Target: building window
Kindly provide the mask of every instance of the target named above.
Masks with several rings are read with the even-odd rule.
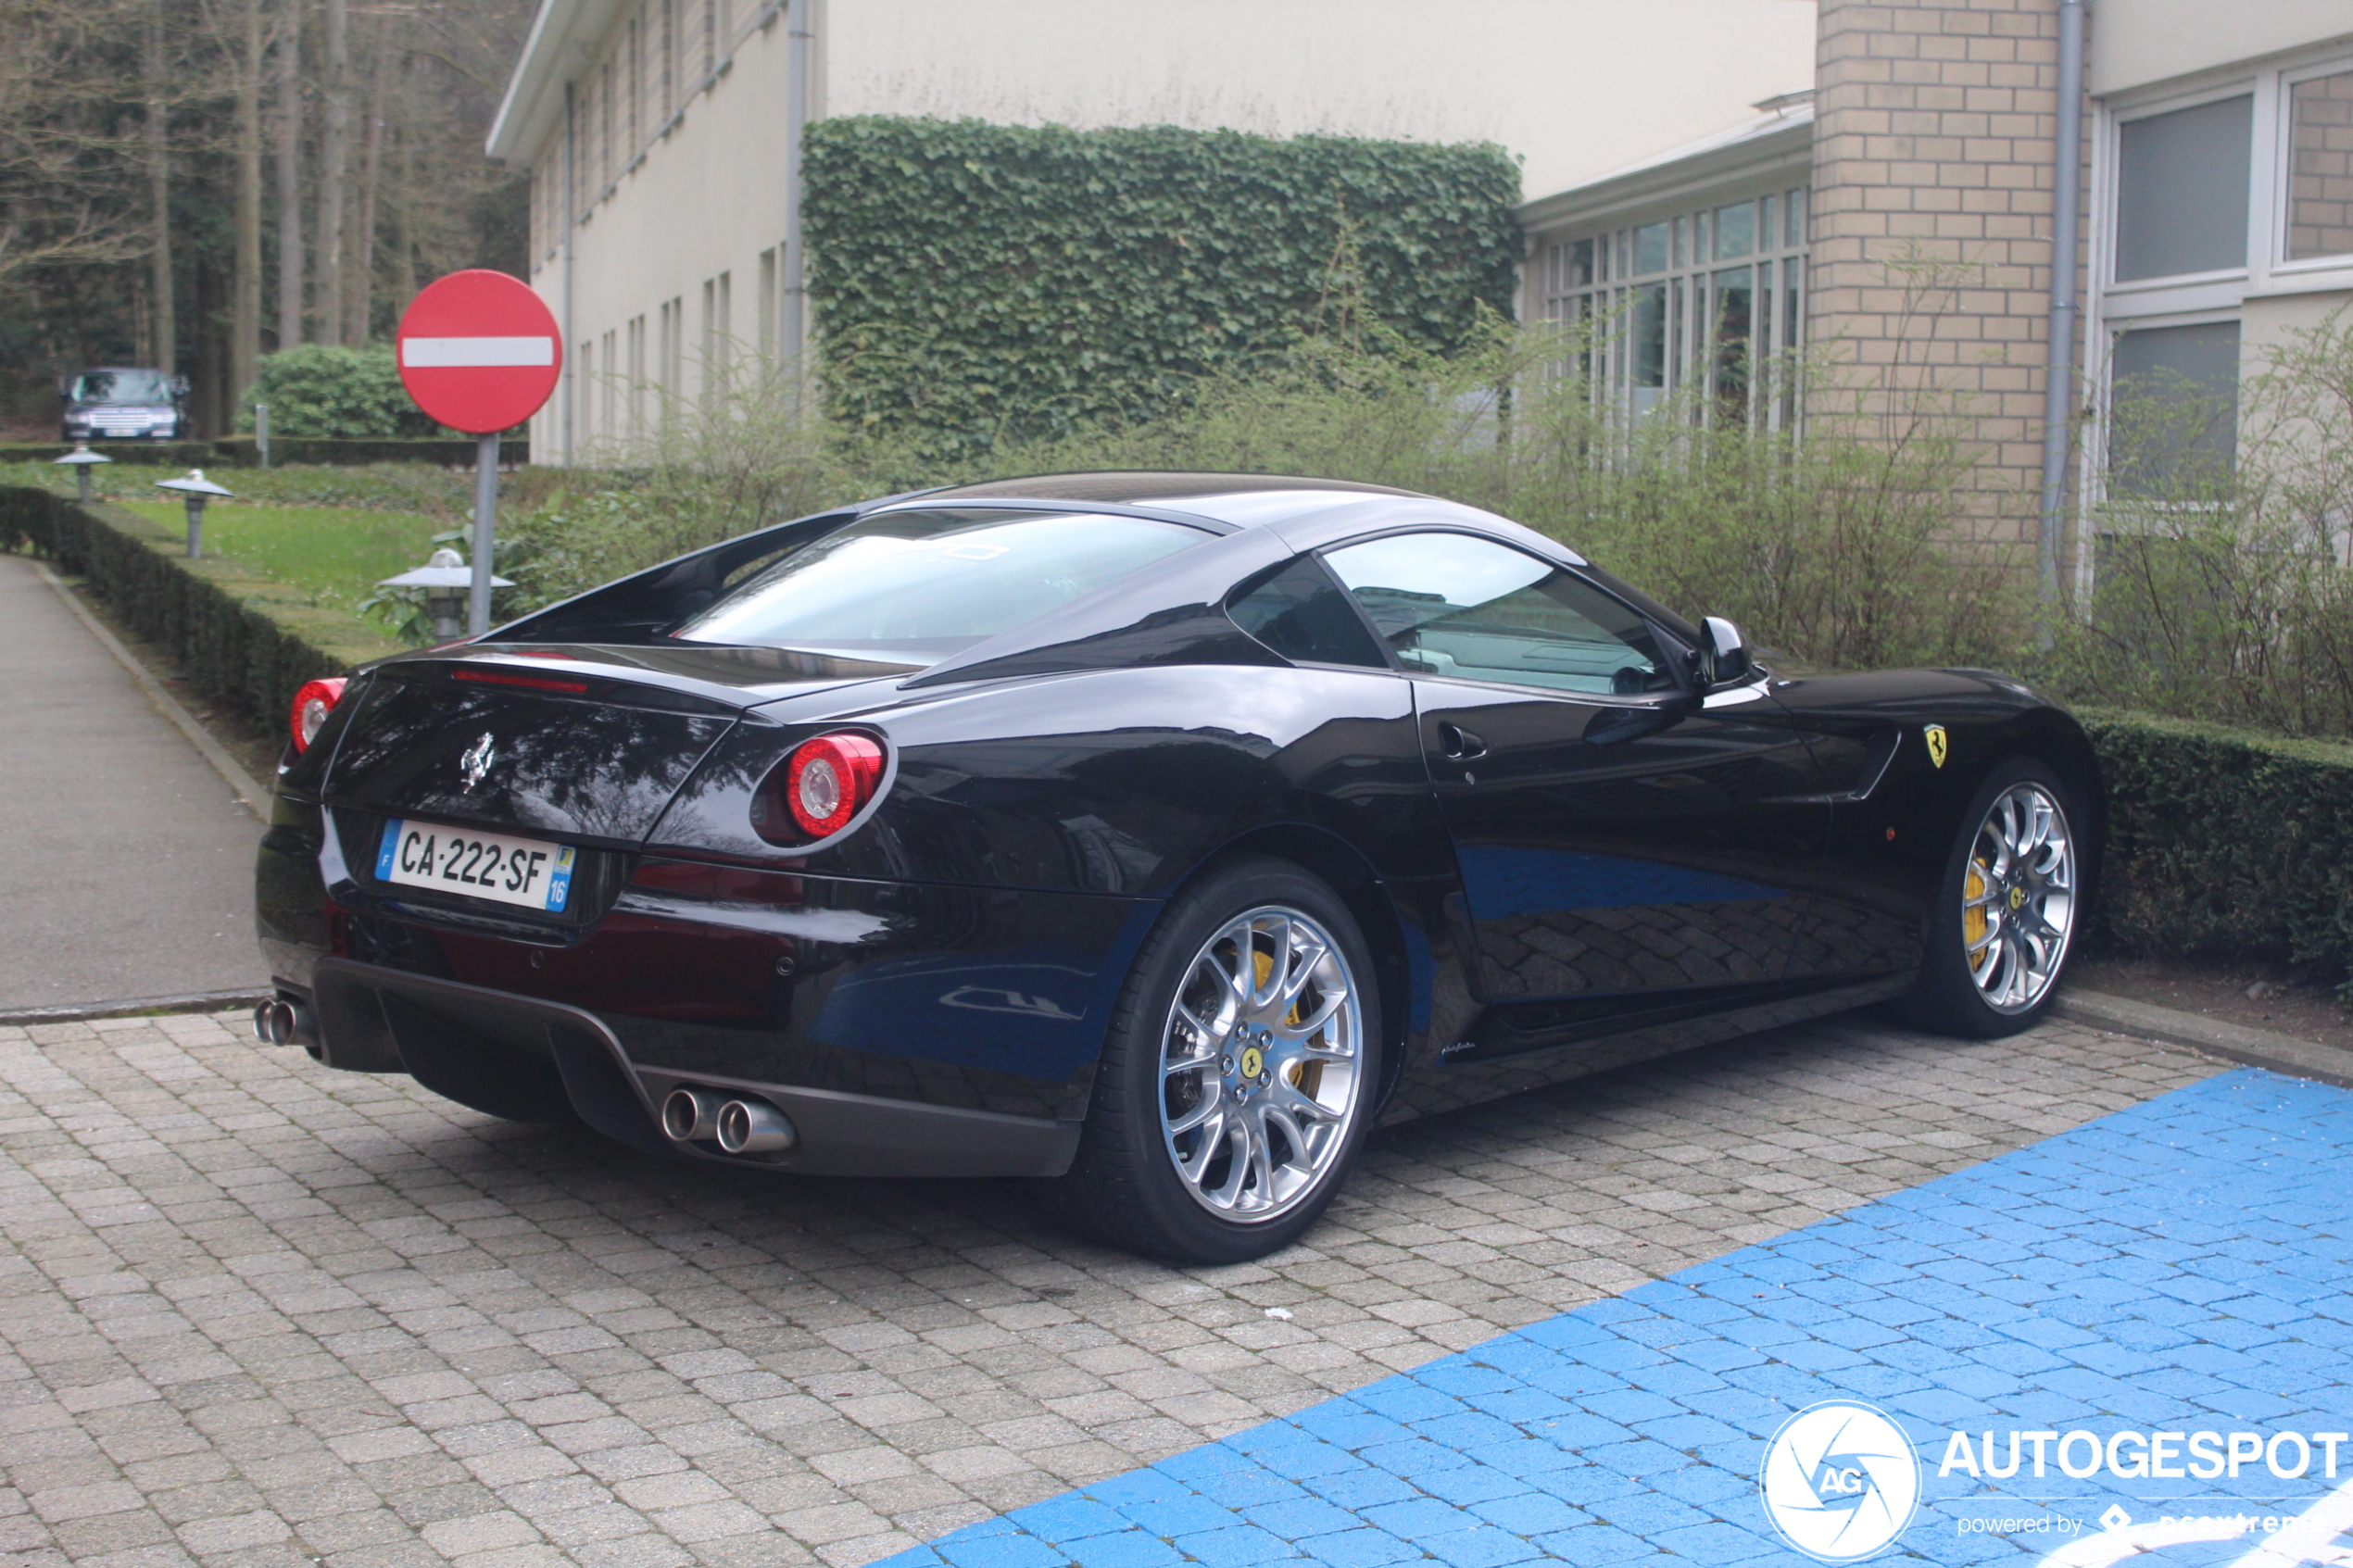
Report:
[[[759,260],[757,310],[759,353],[764,361],[774,362],[777,352],[777,308],[778,251],[773,247],[761,252]]]
[[[2110,443],[2110,483],[2118,491],[2145,496],[2184,497],[2231,470],[2235,462],[2241,332],[2237,320],[2179,325],[2141,327],[2117,333],[2110,359],[2114,435]]]
[[[2253,98],[2241,95],[2195,107],[2129,120],[2119,129],[2115,278],[2121,282],[2246,268]]]
[[[657,71],[661,117],[666,121],[676,108],[676,70],[677,50],[676,0],[661,0],[658,28],[659,68]]]
[[[617,434],[619,430],[617,400],[620,394],[615,332],[606,332],[602,338],[602,375],[598,382],[598,400],[601,410],[597,432],[609,438]]]
[[[1759,363],[1777,352],[1793,352],[1804,343],[1802,314],[1807,189],[1800,187],[1710,206],[1604,232],[1547,240],[1541,259],[1543,319],[1567,324],[1592,323],[1594,332],[1579,363],[1555,370],[1590,379],[1598,395],[1639,416],[1680,392],[1692,396],[1707,417],[1780,428],[1795,416],[1790,395],[1760,396]]]
[[[643,435],[646,427],[645,406],[647,381],[647,323],[644,315],[632,318],[627,326],[627,346],[628,361],[626,376],[629,401],[628,411],[629,433],[633,437]]]
[[[725,394],[731,359],[732,273],[724,271],[702,285],[702,336],[700,355],[704,395],[707,398]]]
[[[656,377],[663,395],[661,415],[666,420],[672,410],[673,401],[683,392],[685,346],[683,295],[661,305],[659,312],[659,334]]]
[[[642,143],[644,81],[641,18],[633,13],[624,32],[623,52],[626,64],[626,89],[627,107],[625,119],[628,147],[633,157]]]
[[[607,60],[601,70],[598,95],[599,119],[600,188],[611,186],[615,176],[615,92],[616,73],[613,61]]]

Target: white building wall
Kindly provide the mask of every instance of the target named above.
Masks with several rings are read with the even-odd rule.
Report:
[[[1015,0],[982,6],[957,0],[834,0],[825,113],[923,115],[1083,127],[1166,124],[1285,135],[1311,132],[1438,142],[1492,141],[1522,157],[1524,194],[1548,194],[1748,118],[1751,103],[1812,83],[1816,6],[1806,0],[1188,0],[1182,5],[1105,4],[1103,0]]]
[[[1089,0],[813,0],[812,114],[908,114],[1091,127],[1155,124],[1448,142],[1491,140],[1523,158],[1523,190],[1550,192],[1750,117],[1750,103],[1811,82],[1815,23],[1814,0],[1453,0],[1442,6],[1398,0],[1200,0],[1157,6]],[[762,256],[783,241],[787,38],[782,10],[750,0],[672,0],[683,42],[676,68],[683,106],[662,132],[656,32],[663,1],[547,0],[512,117],[533,132],[497,149],[535,174],[532,282],[564,319],[561,82],[575,82],[576,229],[567,353],[575,444],[588,447],[656,401],[635,389],[600,390],[603,382],[684,365],[686,395],[696,393],[705,283],[728,275],[733,337],[750,347],[778,314]],[[604,83],[627,98],[630,39],[638,44],[637,138],[616,106],[609,156]],[[564,393],[533,423],[535,451],[562,451]],[[723,19],[714,57],[729,62],[717,78],[702,81],[699,29],[711,14]],[[593,39],[565,34],[565,20],[593,3],[603,12]]]
[[[2337,36],[2353,36],[2353,4],[2346,0],[2100,0],[2092,7],[2087,56],[2087,91],[2104,96],[2305,47]]]

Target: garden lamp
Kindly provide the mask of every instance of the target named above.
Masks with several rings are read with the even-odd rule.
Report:
[[[417,587],[424,589],[428,613],[436,643],[453,642],[462,635],[466,601],[472,581],[472,571],[459,553],[446,546],[434,550],[426,565],[381,581],[379,587]],[[490,582],[493,587],[512,586],[512,581],[493,575]]]
[[[201,558],[201,531],[203,511],[208,501],[214,496],[232,497],[233,493],[207,479],[201,470],[192,469],[184,478],[155,482],[158,487],[182,494],[185,502],[188,528],[187,556],[191,558]]]
[[[86,504],[93,500],[91,469],[94,465],[109,464],[112,459],[91,450],[86,442],[77,445],[74,450],[53,460],[55,464],[73,466],[77,474],[79,501]]]

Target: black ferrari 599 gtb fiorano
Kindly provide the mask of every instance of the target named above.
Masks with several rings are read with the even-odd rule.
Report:
[[[1286,1245],[1315,1220],[1371,1127],[1888,997],[1950,1033],[1997,1035],[2033,1022],[2057,983],[2096,849],[2100,792],[2092,751],[2070,716],[2012,678],[1969,669],[1823,675],[1758,662],[1726,621],[1691,624],[1551,539],[1477,508],[1369,485],[1255,476],[1123,472],[1001,482],[875,501],[768,528],[641,572],[466,643],[396,657],[303,691],[258,870],[258,929],[277,988],[258,1027],[339,1069],[400,1073],[494,1117],[582,1123],[635,1148],[791,1173],[1047,1178],[1072,1217],[1120,1245],[1178,1261],[1239,1261]]]

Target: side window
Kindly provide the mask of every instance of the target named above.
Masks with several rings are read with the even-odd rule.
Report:
[[[1302,557],[1237,594],[1227,608],[1231,619],[1245,632],[1282,657],[1300,662],[1351,665],[1387,669],[1387,660],[1336,583],[1312,558]]]
[[[1673,690],[1677,684],[1647,622],[1629,608],[1563,570],[1511,547],[1463,534],[1430,533],[1392,536],[1334,551],[1326,559],[1408,670],[1573,692],[1629,696]]]

